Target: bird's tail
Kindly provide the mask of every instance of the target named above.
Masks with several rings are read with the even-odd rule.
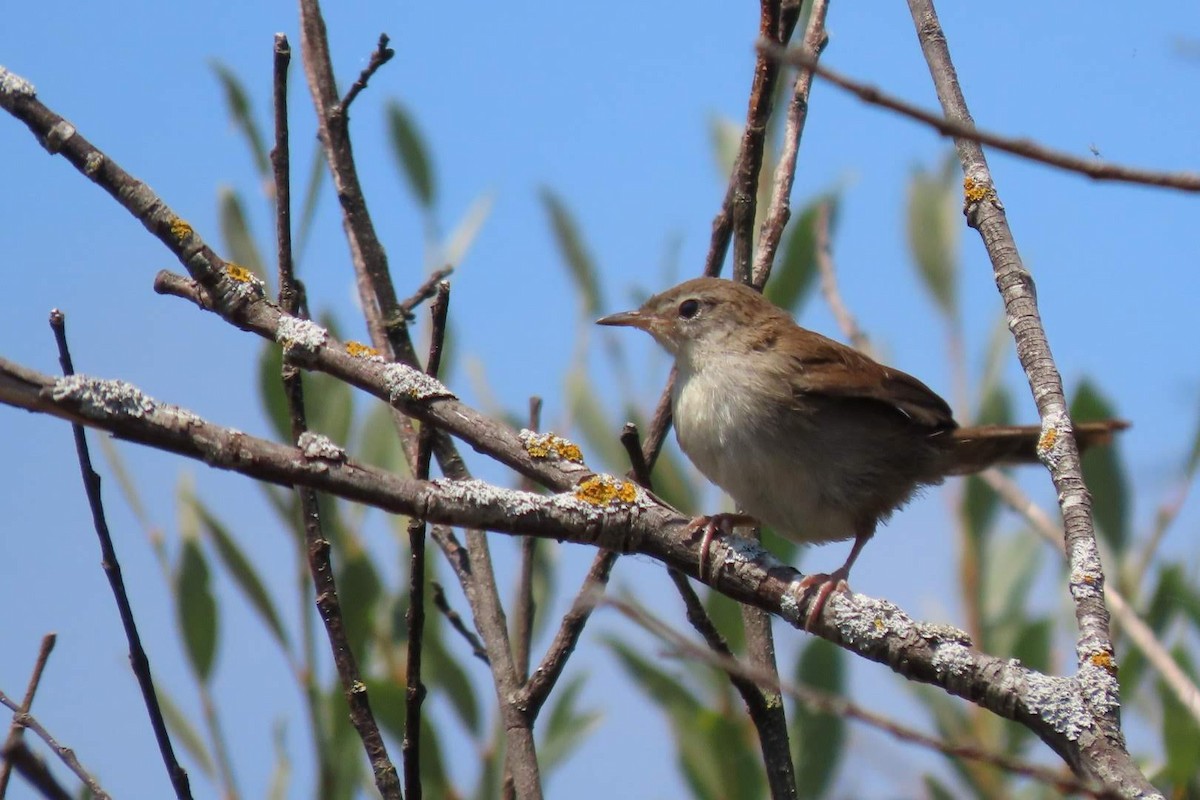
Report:
[[[953,443],[946,475],[963,475],[978,472],[991,466],[1034,462],[1038,461],[1037,446],[1043,430],[1038,426],[1006,426],[993,425],[959,428],[952,431]],[[1091,447],[1110,443],[1115,432],[1129,428],[1129,423],[1122,420],[1109,420],[1100,422],[1075,423],[1074,431],[1079,450],[1084,451]]]

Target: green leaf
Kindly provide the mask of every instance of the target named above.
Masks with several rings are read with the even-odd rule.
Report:
[[[211,591],[209,567],[196,537],[188,536],[184,540],[175,579],[175,590],[177,617],[184,639],[186,652],[191,666],[202,683],[208,684],[214,666],[217,640],[217,608],[215,598]]]
[[[988,542],[982,553],[982,595],[984,602],[983,610],[989,630],[1020,621],[1026,616],[1030,595],[1030,587],[1038,572],[1038,567],[1044,557],[1044,544],[1032,535],[1026,533],[1009,536]],[[989,638],[987,642],[981,642],[979,646],[994,650],[1002,646]]]
[[[792,736],[799,798],[816,798],[824,796],[831,786],[845,748],[846,732],[845,719],[835,714],[827,714],[810,708],[802,702],[795,702],[792,714],[795,730]],[[801,653],[796,665],[794,679],[799,686],[808,687],[836,696],[844,696],[846,668],[844,652],[826,640],[812,639]]]
[[[312,157],[298,224],[296,230],[293,259],[298,267],[302,255],[306,249],[313,227],[314,219],[326,173],[326,165],[323,150],[319,147],[315,149]]]
[[[455,713],[464,726],[476,736],[482,735],[484,719],[479,709],[479,702],[474,686],[459,660],[448,650],[443,640],[439,615],[430,615],[428,610],[433,608],[432,601],[427,599],[426,633],[423,648],[425,681],[432,687],[444,693]],[[462,652],[468,652],[464,646]]]
[[[401,448],[391,408],[380,402],[371,403],[358,434],[357,457],[364,462],[403,476],[409,476],[408,463]]]
[[[210,66],[213,70],[224,92],[226,107],[236,126],[244,136],[257,173],[261,177],[267,177],[270,173],[270,160],[265,140],[258,128],[253,115],[248,94],[239,79],[230,68],[216,61],[211,61]]]
[[[387,103],[386,110],[390,140],[394,154],[414,196],[426,211],[432,210],[435,202],[435,183],[431,161],[422,137],[410,113],[397,101],[393,99]]]
[[[352,552],[343,552],[341,568],[337,570],[336,582],[347,638],[362,673],[367,673],[369,652],[366,646],[373,630],[376,608],[384,589],[378,574],[367,553],[360,549],[349,546],[344,549]]]
[[[286,396],[283,389],[281,378],[282,354],[280,346],[273,342],[263,342],[259,353],[258,368],[259,398],[263,405],[263,410],[277,439],[286,442],[292,442],[291,425]]]
[[[1118,453],[1118,439],[1111,444],[1090,449],[1081,457],[1086,485],[1091,493],[1093,514],[1100,534],[1118,556],[1126,550],[1130,535],[1130,507],[1128,483]],[[1076,390],[1070,411],[1072,419],[1077,422],[1111,419],[1116,416],[1113,406],[1090,380],[1085,379]]]
[[[731,119],[721,116],[712,116],[709,121],[710,140],[712,147],[719,176],[723,182],[727,181],[732,170],[741,144],[743,126]]]
[[[474,199],[458,224],[446,239],[443,249],[443,256],[446,264],[456,267],[462,263],[492,210],[494,203],[494,194],[486,193]]]
[[[194,726],[189,716],[176,704],[165,685],[156,682],[155,689],[163,716],[164,721],[170,730],[173,742],[187,752],[194,763],[205,776],[211,780],[215,779],[214,761],[205,744],[203,736]]]
[[[226,250],[227,259],[250,270],[255,276],[270,284],[269,276],[266,274],[263,262],[249,225],[241,199],[237,192],[227,187],[222,187],[218,193],[219,217],[221,234]]]
[[[199,518],[201,531],[206,535],[234,582],[266,625],[285,652],[289,650],[290,642],[274,603],[252,563],[243,553],[228,530],[200,499],[192,495],[182,500],[192,503]]]
[[[1164,775],[1179,789],[1193,785],[1200,773],[1200,727],[1188,711],[1176,698],[1174,694],[1160,680],[1158,688],[1162,709],[1162,733],[1165,757]],[[1173,648],[1172,658],[1195,680],[1195,672],[1190,667],[1188,656],[1184,646]],[[1176,796],[1189,797],[1190,793],[1178,792]]]
[[[627,469],[628,460],[616,434],[618,430],[608,419],[604,405],[600,403],[587,375],[581,367],[568,372],[566,383],[567,404],[573,426],[579,430],[589,451],[598,455],[599,463],[610,465],[617,470],[623,471],[620,465],[625,464]],[[593,461],[596,456],[591,456],[588,461]]]
[[[539,191],[539,197],[548,216],[556,244],[583,303],[584,314],[589,317],[595,317],[605,305],[597,275],[595,263],[583,240],[582,233],[575,219],[562,199],[548,187],[542,187]]]
[[[274,762],[267,792],[267,800],[286,800],[292,771],[292,766],[287,747],[286,736],[286,723],[280,719],[273,726],[273,733],[272,738],[274,754]]]
[[[981,479],[976,476],[970,476],[966,480],[962,503],[962,513],[969,533],[978,548],[983,546],[984,538],[994,522],[1000,506],[996,493]],[[980,424],[1010,424],[1012,415],[1010,395],[1003,385],[993,384],[983,397],[977,417]]]
[[[1185,476],[1188,480],[1195,474],[1200,464],[1200,418],[1198,418],[1195,432],[1193,433],[1193,437],[1191,449],[1185,465]]]
[[[554,694],[555,698],[542,731],[542,740],[538,750],[539,760],[543,774],[548,774],[567,759],[598,726],[603,715],[598,711],[580,711],[578,707],[580,693],[585,683],[586,675],[577,674],[558,686]]]
[[[830,192],[812,199],[789,224],[782,245],[782,257],[777,261],[764,293],[770,301],[779,307],[797,315],[815,285],[818,272],[817,263],[817,235],[816,227],[821,206],[827,206],[828,226],[831,238],[836,224],[840,198],[837,192]]]
[[[929,800],[958,800],[959,795],[948,788],[935,777],[927,774],[923,776],[923,781],[929,796]]]
[[[960,188],[958,184],[959,169],[955,154],[950,151],[937,172],[916,168],[910,181],[908,193],[907,226],[909,245],[923,283],[941,312],[948,318],[957,318],[958,249],[961,230]]]

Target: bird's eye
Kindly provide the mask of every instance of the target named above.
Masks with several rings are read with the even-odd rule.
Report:
[[[684,319],[692,319],[699,313],[700,305],[698,301],[692,297],[681,302],[678,311],[680,317]]]

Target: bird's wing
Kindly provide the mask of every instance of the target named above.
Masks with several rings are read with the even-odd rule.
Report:
[[[874,401],[888,405],[918,424],[934,430],[947,430],[956,427],[951,410],[943,399],[919,380],[901,371],[882,366],[865,355],[841,343],[812,334],[818,338],[811,341],[806,353],[794,358],[793,391],[799,395],[852,398]]]

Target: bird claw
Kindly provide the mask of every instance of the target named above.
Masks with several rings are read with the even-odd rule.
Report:
[[[810,590],[816,587],[816,593],[809,606],[808,612],[805,618],[805,631],[811,633],[815,623],[820,617],[828,599],[834,592],[849,593],[849,587],[847,582],[848,570],[839,569],[830,574],[820,573],[806,576],[798,583],[798,592],[800,599],[806,597]]]
[[[705,579],[709,569],[710,554],[712,542],[718,532],[731,535],[735,526],[758,525],[757,519],[743,514],[731,513],[720,513],[709,516],[700,516],[693,519],[688,525],[687,534],[692,535],[699,531],[703,531],[700,547],[699,557],[698,576],[701,581],[710,582]],[[712,569],[711,579],[715,580],[717,576],[717,570],[715,564]]]

